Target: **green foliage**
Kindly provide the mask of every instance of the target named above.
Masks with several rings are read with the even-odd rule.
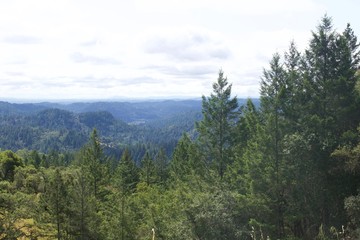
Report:
[[[193,233],[196,236],[201,239],[240,239],[240,232],[235,221],[236,215],[236,202],[233,196],[228,193],[230,192],[222,191],[217,190],[218,191],[201,193],[196,195],[186,212],[189,220],[192,225]]]
[[[229,163],[231,163],[232,156],[233,136],[233,129],[238,118],[238,103],[236,97],[231,98],[231,89],[232,85],[228,83],[227,79],[221,69],[217,81],[213,85],[213,92],[209,98],[202,96],[202,107],[203,119],[196,124],[196,128],[199,133],[199,139],[206,157],[208,161],[216,167],[216,168],[221,179],[222,178]]]
[[[85,171],[88,175],[93,189],[93,194],[97,199],[99,192],[99,185],[106,180],[107,175],[106,172],[107,171],[105,163],[106,161],[96,129],[94,129],[90,137],[88,145],[85,147],[82,158],[82,166]]]
[[[357,39],[349,24],[341,34],[332,29],[332,19],[325,16],[313,33],[308,48],[301,54],[293,41],[285,55],[275,54],[263,74],[261,82],[261,101],[260,108],[251,100],[238,109],[238,99],[231,97],[231,87],[221,70],[210,97],[202,97],[203,117],[197,124],[195,133],[188,121],[180,118],[173,120],[169,115],[171,103],[162,103],[165,113],[155,109],[146,119],[155,119],[160,115],[168,118],[142,126],[127,125],[106,112],[76,114],[62,110],[48,109],[32,114],[20,109],[24,116],[1,115],[1,108],[4,104],[0,103],[0,143],[20,150],[16,154],[10,150],[0,152],[0,238],[9,239],[151,239],[154,234],[157,239],[358,239],[360,231],[360,138],[356,128],[360,126],[360,102],[358,69],[360,61]],[[77,148],[74,146],[83,146],[76,154],[60,151]],[[70,106],[78,111],[89,104],[77,104]],[[38,151],[52,146],[53,151]],[[97,108],[105,104],[98,103],[90,106]],[[94,127],[100,127],[102,138],[98,133]],[[37,146],[27,151],[23,146]],[[14,106],[10,106],[9,111],[14,111]],[[7,137],[12,140],[5,144]],[[121,156],[119,161],[113,156]]]
[[[359,195],[355,195],[357,196],[351,196],[346,198],[345,201],[345,209],[348,215],[350,222],[349,226],[351,230],[351,234],[352,234],[354,238],[356,238],[360,237],[360,199]]]
[[[66,187],[62,176],[59,169],[56,169],[49,177],[49,181],[46,186],[46,191],[41,197],[44,207],[50,216],[51,222],[56,225],[56,238],[60,240],[63,238],[64,232],[64,227],[67,216],[67,208],[69,204],[70,204]]]
[[[151,158],[148,152],[146,152],[141,162],[140,177],[140,179],[148,185],[155,183],[157,181],[156,170],[154,162]]]
[[[77,237],[77,239],[94,239],[98,238],[99,234],[98,225],[99,218],[96,213],[97,206],[95,196],[93,195],[93,191],[92,187],[89,183],[86,175],[81,168],[80,170],[74,170],[74,178],[72,183],[69,187],[69,193],[72,202],[69,206],[70,219],[69,220],[69,229],[68,231],[70,235]]]
[[[0,179],[3,180],[13,181],[14,180],[14,176],[15,168],[23,165],[23,162],[21,158],[10,150],[5,151],[1,152],[0,153]]]
[[[188,135],[184,134],[179,141],[174,151],[172,159],[170,166],[170,173],[173,179],[180,179],[185,180],[189,175],[194,174],[202,175],[206,172],[205,168],[205,164],[199,152],[197,147],[190,139]]]
[[[118,165],[114,175],[115,186],[118,188],[121,193],[125,195],[131,193],[135,189],[136,185],[139,181],[139,171],[128,150],[129,149],[126,149],[123,154]]]
[[[194,122],[201,119],[201,104],[199,100],[185,100],[183,101],[170,101],[131,103],[92,103],[54,104],[50,103],[42,104],[13,104],[2,102],[0,106],[0,144],[2,148],[17,151],[21,149],[30,149],[35,150],[39,153],[48,153],[52,151],[69,152],[78,151],[86,142],[94,127],[101,133],[105,152],[116,156],[124,150],[125,146],[129,148],[135,160],[138,164],[146,151],[153,153],[162,148],[166,149],[166,153],[169,157],[183,132],[194,132]],[[147,146],[144,152],[138,153],[137,145]]]
[[[158,177],[158,182],[161,184],[165,184],[169,176],[169,166],[168,159],[165,153],[165,151],[164,149],[160,149],[156,155],[154,161],[156,174]]]
[[[44,191],[45,189],[45,180],[43,172],[37,169],[32,165],[28,165],[23,167],[19,167],[15,169],[14,182],[13,182],[16,189],[25,193],[30,194],[36,194]]]

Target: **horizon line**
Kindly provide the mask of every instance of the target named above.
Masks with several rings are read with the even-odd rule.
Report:
[[[62,98],[56,99],[39,99],[17,98],[0,98],[0,101],[3,102],[14,103],[18,104],[33,103],[33,104],[40,103],[84,103],[89,102],[87,103],[102,102],[135,102],[158,101],[170,101],[168,100],[176,101],[197,100],[201,101],[202,97],[203,96],[197,97],[187,97],[189,96],[183,97],[173,97],[170,96],[166,97],[148,97],[140,98],[142,97],[136,98],[137,97],[131,98],[126,97],[112,98],[96,98],[92,99],[90,98],[86,98],[60,99]],[[238,100],[239,99],[258,99],[261,97],[249,97],[251,96],[245,97],[240,97],[236,96]]]

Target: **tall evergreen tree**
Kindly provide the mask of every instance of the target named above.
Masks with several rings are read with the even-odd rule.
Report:
[[[284,132],[283,126],[284,112],[284,99],[286,99],[287,86],[285,83],[285,72],[281,62],[279,54],[275,54],[270,62],[270,70],[264,70],[264,75],[261,82],[260,91],[261,106],[262,114],[264,114],[266,132],[268,133],[267,142],[268,146],[264,161],[268,162],[268,167],[267,169],[273,172],[272,182],[273,190],[272,197],[274,201],[274,206],[276,214],[277,237],[281,238],[285,235],[284,222],[284,191],[282,183],[283,181],[282,177],[283,167],[284,164],[282,158],[281,142]]]
[[[120,224],[120,234],[119,239],[124,240],[129,234],[126,229],[127,222],[126,221],[126,216],[125,212],[126,206],[126,200],[129,195],[135,190],[136,186],[139,181],[139,171],[135,163],[132,158],[130,153],[128,149],[126,148],[121,158],[118,166],[115,173],[114,178],[115,185],[118,191],[119,197],[121,201],[120,204],[121,204],[119,220]]]
[[[71,230],[70,228],[71,235],[78,239],[84,240],[87,239],[95,239],[98,235],[98,228],[96,224],[98,220],[96,213],[96,200],[93,194],[93,190],[92,186],[88,180],[86,170],[80,169],[74,171],[74,178],[73,183],[70,187],[69,192],[69,198],[71,201],[71,205],[69,206],[71,215],[70,216],[70,222]]]
[[[334,61],[337,66],[335,75],[336,77],[333,92],[334,105],[333,108],[336,113],[336,120],[338,127],[339,125],[337,136],[350,129],[355,130],[360,119],[360,114],[358,110],[359,104],[359,100],[356,95],[355,87],[359,77],[357,74],[359,68],[360,58],[359,44],[355,35],[349,24],[348,24],[345,30],[336,38],[335,45],[337,49]]]
[[[52,219],[56,226],[56,233],[57,231],[56,237],[58,240],[63,239],[64,225],[67,219],[67,215],[68,211],[67,208],[69,203],[67,194],[68,195],[66,187],[63,180],[59,169],[57,168],[51,177],[42,199],[44,200],[45,207],[50,214]]]
[[[127,147],[123,153],[118,165],[114,176],[114,180],[116,183],[116,185],[121,192],[125,194],[131,193],[135,188],[139,180],[139,171]]]
[[[285,74],[284,85],[282,95],[282,110],[285,117],[284,119],[286,124],[289,131],[297,131],[299,128],[300,121],[302,113],[303,107],[307,100],[307,97],[305,93],[305,85],[303,73],[303,57],[301,53],[297,50],[295,42],[292,41],[288,50],[284,55],[284,64]]]
[[[236,136],[235,157],[235,161],[231,166],[226,172],[226,178],[230,185],[233,189],[237,189],[241,194],[245,194],[250,192],[250,186],[251,179],[249,179],[250,163],[249,156],[247,156],[248,152],[255,140],[256,141],[260,134],[260,129],[263,128],[261,124],[262,124],[260,113],[256,108],[254,104],[251,99],[248,99],[245,106],[240,107],[242,113],[236,127]],[[251,152],[255,150],[259,153],[260,149],[252,149]]]
[[[98,197],[99,187],[100,183],[105,180],[106,176],[106,170],[105,159],[98,134],[96,129],[94,129],[91,134],[89,141],[86,147],[84,152],[83,161],[84,167],[88,172],[91,184],[93,188],[93,193],[96,198]]]
[[[154,162],[150,156],[149,152],[146,152],[142,160],[141,160],[140,179],[148,185],[155,183],[156,181],[157,176],[156,175],[156,171],[155,167]]]
[[[330,154],[341,142],[343,134],[349,135],[348,132],[355,132],[360,119],[357,110],[360,106],[356,98],[354,89],[357,80],[356,71],[358,67],[359,59],[359,55],[357,49],[358,43],[349,25],[346,29],[343,34],[334,32],[332,25],[332,18],[325,16],[318,27],[311,40],[309,48],[306,52],[306,76],[306,81],[309,83],[306,89],[308,101],[303,113],[304,118],[302,130],[309,136],[313,136],[310,142],[312,159],[316,164],[318,175],[322,177],[323,187],[322,185],[323,196],[320,210],[322,221],[325,225],[332,224],[341,224],[342,219],[344,219],[343,211],[338,210],[339,215],[336,216],[330,213],[341,206],[343,199],[340,194],[344,187],[342,183],[338,181],[339,177],[331,173],[338,167],[336,162],[331,161]]]
[[[156,174],[158,177],[158,181],[160,184],[164,184],[168,178],[169,176],[169,166],[168,159],[166,155],[164,147],[163,149],[162,147],[156,155],[154,160],[155,166]]]
[[[245,105],[241,107],[241,115],[237,124],[236,129],[236,136],[235,134],[237,146],[237,153],[239,157],[241,155],[241,151],[243,151],[247,144],[250,139],[255,135],[257,131],[256,130],[261,121],[259,112],[251,99],[248,99]]]
[[[239,117],[237,97],[231,97],[231,92],[232,84],[229,84],[226,77],[224,77],[224,72],[220,69],[217,81],[213,85],[213,93],[208,97],[202,96],[202,109],[203,119],[195,125],[199,134],[199,140],[208,161],[215,166],[220,177],[222,179],[227,166],[231,161],[232,157],[232,148],[234,144],[233,139],[233,130]]]
[[[171,163],[170,164],[170,172],[172,177],[177,179],[181,179],[183,180],[190,175],[193,174],[203,175],[205,171],[204,162],[198,151],[197,146],[194,144],[186,133],[184,133],[178,143],[174,151]]]

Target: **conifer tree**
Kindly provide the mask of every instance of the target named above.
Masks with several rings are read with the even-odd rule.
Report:
[[[88,144],[85,149],[84,156],[83,155],[84,161],[83,159],[84,168],[88,171],[91,184],[93,188],[93,192],[95,197],[98,198],[99,186],[102,181],[104,181],[105,175],[105,159],[102,148],[100,144],[100,140],[96,129],[93,129]]]
[[[236,97],[231,97],[231,92],[232,84],[229,84],[226,77],[224,77],[224,72],[220,69],[217,81],[213,85],[213,93],[208,97],[202,96],[202,109],[203,119],[195,125],[199,134],[199,140],[208,162],[214,165],[217,170],[219,176],[222,178],[227,166],[231,161],[232,157],[233,137],[233,130],[239,115],[238,112],[238,103]]]
[[[42,197],[45,207],[50,214],[52,221],[56,226],[56,233],[57,231],[56,238],[60,240],[64,237],[62,237],[64,230],[64,225],[67,218],[68,196],[67,190],[63,180],[59,169],[57,168],[53,174],[50,178],[46,191]]]
[[[332,161],[330,157],[331,153],[341,142],[344,136],[354,135],[360,119],[358,110],[360,106],[355,94],[355,87],[357,79],[356,72],[359,66],[359,53],[357,49],[358,45],[357,40],[349,25],[343,33],[338,33],[333,30],[332,21],[331,17],[325,16],[322,19],[310,42],[310,46],[306,52],[306,76],[306,80],[309,84],[306,90],[308,100],[304,109],[303,114],[304,118],[302,131],[308,135],[313,136],[310,142],[312,159],[316,164],[318,174],[321,178],[323,193],[318,200],[319,201],[321,221],[325,224],[336,223],[340,224],[341,219],[345,218],[342,211],[338,208],[344,203],[340,193],[343,191],[344,184],[338,181],[338,176],[332,173],[339,167],[336,162]],[[339,215],[329,214],[336,209]]]
[[[138,184],[139,178],[139,172],[137,167],[134,161],[133,160],[128,148],[126,148],[122,155],[122,156],[118,165],[114,176],[116,183],[116,185],[121,192],[125,194],[131,193],[133,189],[135,189],[137,182]]]
[[[260,152],[260,149],[252,149],[252,145],[258,140],[260,133],[260,129],[263,128],[262,123],[260,117],[260,112],[255,106],[251,99],[248,99],[245,105],[241,107],[241,115],[236,127],[236,134],[235,159],[233,163],[230,168],[226,172],[226,178],[230,185],[233,189],[237,189],[240,193],[245,194],[250,192],[250,184],[251,180],[249,177],[250,165],[253,164],[251,159],[248,155],[248,151],[255,152],[253,151]]]
[[[84,169],[74,170],[74,179],[70,189],[69,190],[69,199],[71,200],[70,211],[70,224],[71,228],[70,230],[71,234],[77,238],[82,240],[94,238],[97,235],[98,227],[95,225],[98,220],[96,213],[96,200],[93,194],[93,189],[91,185],[88,180],[86,171]]]
[[[150,156],[149,152],[146,152],[142,160],[141,160],[140,179],[148,185],[155,183],[156,179],[156,171],[155,167],[154,162]]]
[[[178,179],[182,179],[188,175],[191,174],[193,166],[191,164],[192,158],[190,150],[191,141],[187,134],[183,134],[176,147],[174,151],[170,165],[170,170],[172,177],[174,177]]]
[[[115,185],[119,192],[121,203],[120,201],[121,206],[120,211],[120,234],[119,239],[124,240],[126,236],[126,218],[125,214],[126,204],[126,200],[127,196],[133,192],[136,187],[136,185],[139,181],[139,172],[137,167],[134,162],[128,149],[126,148],[122,155],[114,176]]]
[[[169,176],[169,166],[168,159],[165,152],[164,148],[161,148],[157,154],[156,154],[154,162],[155,166],[156,174],[158,177],[158,181],[160,184],[164,184],[168,178]]]
[[[185,132],[180,139],[174,151],[172,159],[170,165],[170,173],[173,178],[185,180],[189,175],[196,174],[204,177],[205,169],[205,165],[201,155],[199,153],[198,148],[196,144],[192,142],[188,135]]]
[[[263,77],[261,83],[260,89],[261,109],[264,116],[264,122],[267,135],[267,145],[268,143],[267,151],[264,157],[263,161],[267,162],[267,169],[271,171],[274,174],[268,175],[271,177],[270,182],[273,188],[271,195],[275,203],[274,206],[274,210],[276,218],[277,236],[278,238],[282,238],[285,234],[284,225],[284,199],[282,181],[283,183],[282,168],[284,165],[281,152],[281,142],[284,134],[283,121],[284,117],[283,115],[285,95],[287,86],[285,83],[285,72],[282,66],[279,54],[275,54],[270,62],[270,69],[264,71]]]

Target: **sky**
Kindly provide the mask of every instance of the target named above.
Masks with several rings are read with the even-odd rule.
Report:
[[[325,14],[332,17],[335,30],[341,32],[349,22],[358,37],[360,33],[360,2],[356,0],[329,1],[323,0],[155,0],[13,0],[0,2],[0,101],[22,101],[94,100],[196,98],[209,95],[212,90],[212,84],[217,78],[221,68],[232,85],[232,93],[240,98],[259,97],[259,84],[263,70],[267,67],[274,53],[284,54],[292,40],[297,44],[298,49],[303,51],[308,45],[311,35]]]

